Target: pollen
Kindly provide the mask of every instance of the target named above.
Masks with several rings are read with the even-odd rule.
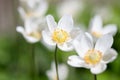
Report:
[[[97,32],[93,31],[92,34],[94,36],[98,38],[102,36],[102,33],[101,32]]]
[[[28,34],[28,35],[35,38],[40,39],[41,37],[41,36],[40,32],[35,31]]]
[[[84,59],[87,64],[94,65],[98,64],[101,60],[102,56],[102,53],[100,51],[92,49],[93,50],[88,50],[84,58]]]
[[[52,36],[52,40],[59,44],[63,44],[65,42],[69,39],[69,34],[64,30],[61,29],[57,29],[53,32]]]

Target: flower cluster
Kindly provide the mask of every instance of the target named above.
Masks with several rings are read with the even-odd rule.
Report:
[[[52,15],[49,15],[45,16],[48,6],[48,3],[45,2],[45,0],[20,0],[21,4],[22,2],[24,6],[20,6],[18,9],[19,12],[21,17],[24,22],[24,28],[20,26],[17,26],[16,30],[21,33],[28,42],[33,43],[40,41],[41,38],[43,38],[44,42],[50,46],[57,46],[60,50],[65,51],[69,51],[74,50],[76,51],[78,55],[73,55],[69,57],[67,62],[70,66],[77,67],[83,67],[89,69],[90,69],[91,73],[96,74],[102,73],[102,72],[106,70],[107,66],[106,64],[115,60],[117,56],[117,52],[112,47],[111,49],[114,40],[113,37],[116,33],[117,32],[117,28],[115,24],[111,24],[107,25],[104,27],[103,26],[101,17],[98,15],[94,16],[90,22],[90,26],[86,33],[79,28],[74,26],[74,23],[71,15],[67,14],[61,17],[61,18],[57,23]],[[52,71],[48,71],[47,74],[48,76],[52,76],[49,78],[52,80],[57,80],[55,75],[54,77],[53,75],[55,74],[50,72]],[[52,65],[52,69],[54,73],[54,70],[55,66],[53,66],[54,62]],[[68,74],[68,70],[65,68],[62,69],[66,70],[66,75]],[[64,75],[60,73],[58,74],[66,77],[64,73]],[[63,70],[59,70],[57,71],[61,71]],[[61,67],[63,66],[61,65],[60,65]],[[60,79],[63,80],[65,79]]]
[[[21,4],[27,4],[24,6],[20,6],[18,9],[19,12],[21,17],[24,22],[24,28],[21,26],[17,26],[16,30],[18,31],[16,32],[20,32],[29,43],[35,43],[39,41],[41,39],[42,35],[42,33],[41,35],[43,29],[46,28],[43,26],[46,26],[45,15],[46,12],[48,7],[47,2],[44,1],[46,0],[20,0]]]

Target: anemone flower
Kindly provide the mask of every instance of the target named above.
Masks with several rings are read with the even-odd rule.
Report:
[[[61,18],[58,23],[59,24],[56,23],[53,17],[54,16],[49,15],[46,17],[48,26],[48,30],[44,30],[42,33],[43,38],[44,42],[45,42],[49,45],[53,46],[57,45],[59,49],[63,50],[64,51],[68,51],[73,50],[73,48],[72,43],[71,43],[73,39],[77,34],[79,31],[76,30],[78,29],[74,29],[73,26],[73,20],[71,16],[70,15],[66,15]]]
[[[24,6],[20,6],[19,5],[18,10],[22,19],[24,20],[32,17],[39,18],[44,16],[48,8],[48,3],[44,0],[20,0],[21,4],[27,4]],[[28,7],[25,7],[26,6]]]
[[[21,26],[17,26],[16,31],[17,29],[17,32],[21,33],[26,40],[30,43],[35,43],[39,41],[40,41],[41,37],[41,32],[44,26],[43,25],[41,21],[42,20],[38,20],[28,19],[26,21],[25,19],[24,27]]]
[[[97,15],[91,20],[90,27],[90,32],[95,38],[99,38],[104,35],[107,34],[111,34],[113,36],[116,34],[117,30],[117,26],[114,24],[109,24],[103,27],[103,25],[101,17],[98,15]]]
[[[101,37],[97,40],[95,44],[94,45],[93,40],[91,36],[89,35],[91,34],[83,34],[85,35],[81,35],[76,38],[73,43],[75,50],[76,51],[78,55],[73,55],[68,58],[68,64],[74,67],[83,67],[89,69],[90,69],[91,73],[96,74],[94,75],[104,72],[106,70],[107,66],[106,64],[110,62],[111,62],[116,59],[117,55],[117,52],[112,48],[111,47],[113,43],[113,38],[112,36],[108,34]]]
[[[59,71],[60,80],[66,80],[66,79],[68,75],[68,67],[64,64],[60,64],[58,65]],[[48,76],[49,80],[57,80],[57,78],[55,77],[57,77],[55,69],[55,64],[56,63],[52,62],[51,67],[51,69],[46,72],[47,76]]]

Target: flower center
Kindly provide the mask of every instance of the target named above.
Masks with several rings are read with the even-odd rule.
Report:
[[[97,32],[93,31],[92,34],[94,36],[98,38],[102,36],[102,33],[101,32]]]
[[[64,42],[68,40],[69,36],[69,34],[65,31],[61,29],[57,29],[53,32],[52,36],[52,40],[59,44],[63,44]]]
[[[40,14],[35,12],[30,12],[26,13],[26,15],[27,18],[34,16],[37,17],[35,16],[40,16]]]
[[[26,15],[26,17],[30,17],[34,14],[32,12],[28,12]]]
[[[38,39],[42,38],[41,37],[41,36],[40,32],[35,31],[28,34],[28,35],[32,37],[34,37]]]
[[[93,50],[88,50],[84,58],[84,59],[86,63],[91,65],[95,65],[100,62],[100,61],[102,57],[102,53],[100,51],[92,49]]]

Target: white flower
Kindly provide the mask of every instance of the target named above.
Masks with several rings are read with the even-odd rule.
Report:
[[[86,35],[81,35],[77,37],[73,43],[74,46],[76,51],[77,52],[79,56],[75,55],[69,57],[68,62],[68,64],[74,67],[83,67],[89,69],[90,69],[90,70],[93,74],[97,74],[101,73],[106,70],[107,66],[106,64],[110,62],[111,62],[116,59],[117,55],[117,52],[113,49],[111,47],[113,43],[113,37],[110,35],[105,35],[98,39],[94,45],[92,37],[88,34]]]
[[[73,49],[73,47],[71,43],[73,39],[75,36],[76,34],[77,36],[78,31],[75,29],[73,29],[73,20],[71,16],[67,15],[63,16],[58,23],[58,26],[54,19],[51,15],[49,15],[45,18],[47,19],[48,29],[50,30],[44,30],[42,33],[43,38],[46,43],[50,45],[55,46],[57,43],[58,48],[59,48],[64,51],[69,51]]]
[[[59,64],[58,67],[59,72],[58,70],[59,74],[59,76],[60,80],[66,80],[66,79],[68,75],[68,67],[64,64]],[[46,72],[47,76],[48,76],[49,80],[57,80],[57,77],[56,73],[55,64],[56,63],[52,62],[51,67],[51,69]]]
[[[84,5],[82,0],[64,0],[62,3],[57,6],[57,12],[59,17],[60,17],[67,14],[72,15],[74,17],[76,17],[76,14],[77,16],[79,12],[83,10],[83,7]]]
[[[27,19],[26,21],[25,19],[24,28],[21,26],[17,26],[16,31],[17,29],[17,32],[21,33],[28,42],[33,43],[38,42],[41,38],[41,30],[42,30],[44,26],[42,25],[41,20]]]
[[[21,17],[23,20],[33,17],[37,18],[42,17],[44,16],[48,8],[48,5],[46,1],[44,0],[21,0],[22,3],[26,3],[27,8],[23,6],[20,6],[18,9],[19,12]]]
[[[94,11],[92,12],[99,15],[100,15],[105,22],[106,20],[106,22],[112,19],[113,15],[112,16],[112,12],[107,6],[104,6],[100,7],[95,7]]]
[[[98,15],[97,15],[91,20],[90,27],[90,33],[96,38],[98,38],[106,34],[111,34],[113,36],[116,34],[117,30],[117,26],[114,24],[110,24],[103,27],[103,25],[101,17]]]

